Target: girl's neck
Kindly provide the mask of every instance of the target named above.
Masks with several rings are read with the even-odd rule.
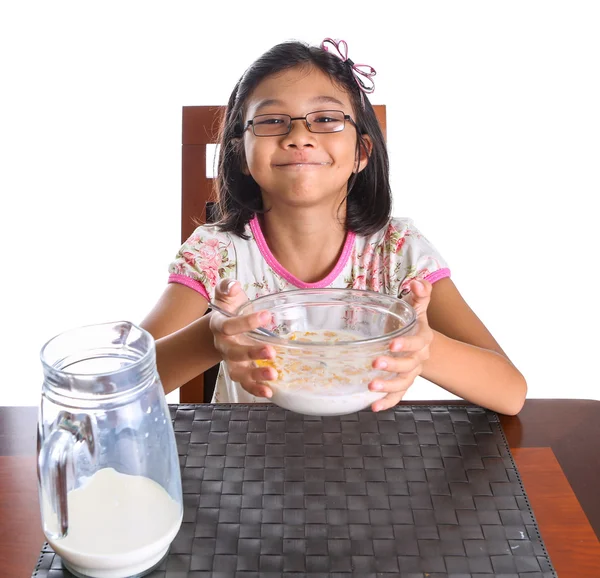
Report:
[[[345,224],[345,205],[336,216],[319,207],[290,211],[288,207],[274,207],[266,213],[259,216],[259,221],[266,241],[273,255],[286,270],[297,278],[307,283],[313,283],[325,278],[334,268],[340,257],[346,237]]]

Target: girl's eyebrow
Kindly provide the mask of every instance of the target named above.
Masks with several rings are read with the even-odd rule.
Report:
[[[280,106],[284,105],[282,101],[277,99],[265,99],[261,101],[260,101],[258,105],[255,107],[254,113],[256,113],[260,110],[267,107],[275,105]]]
[[[341,106],[345,106],[343,102],[336,98],[331,96],[319,96],[312,99],[311,100],[311,104],[312,102],[319,103],[331,103],[336,104]]]
[[[343,102],[336,98],[331,96],[325,95],[317,96],[309,100],[310,103],[321,104],[321,103],[330,104],[335,104],[341,106],[346,106]],[[284,106],[284,102],[278,99],[265,99],[260,101],[254,110],[254,114],[258,113],[262,109],[271,106]]]

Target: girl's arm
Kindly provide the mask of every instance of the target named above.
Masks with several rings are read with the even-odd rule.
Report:
[[[488,330],[466,303],[449,277],[433,283],[431,298],[427,311],[427,318],[434,335],[429,348],[429,358],[424,363],[421,375],[430,381],[471,402],[505,414],[513,415],[519,412],[525,400],[527,387],[524,377],[511,362]]]
[[[180,284],[170,283],[156,305],[140,325],[150,333],[156,340],[157,367],[165,393],[169,393],[221,361],[221,357],[214,347],[214,338],[209,326],[210,316],[204,315],[208,308],[208,302],[204,297],[192,289]]]

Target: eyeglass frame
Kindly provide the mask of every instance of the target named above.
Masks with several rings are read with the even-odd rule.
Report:
[[[290,117],[292,116],[284,113],[268,113],[256,115],[253,118],[246,121],[243,132],[245,132],[251,125],[254,136],[261,138],[266,137],[284,136],[289,135],[292,129],[292,122],[296,120],[304,120],[307,130],[314,134],[333,134],[341,132],[345,129],[345,124],[347,120],[356,128],[358,128],[353,118],[349,114],[345,114],[344,111],[333,109],[312,111],[301,117]],[[311,123],[308,122],[307,117],[317,113],[323,113],[326,112],[336,112],[342,114],[344,123],[341,129],[339,130],[329,132],[325,131],[313,131],[311,128]],[[288,125],[287,132],[267,135],[256,135],[254,121],[261,116],[284,116],[290,118]]]

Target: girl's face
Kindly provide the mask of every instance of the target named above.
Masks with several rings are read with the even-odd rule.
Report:
[[[353,124],[347,119],[343,131],[332,133],[314,133],[309,131],[304,120],[293,120],[290,134],[279,136],[255,136],[251,126],[244,132],[245,169],[261,187],[265,208],[270,208],[275,204],[309,207],[329,202],[337,206],[346,197],[348,180],[352,173],[362,170],[367,164],[367,157],[356,159],[357,131]],[[268,114],[286,114],[292,117],[303,117],[308,113],[324,110],[340,110],[354,119],[354,112],[348,94],[333,83],[328,76],[316,68],[296,67],[263,80],[251,94],[246,104],[245,122],[252,119],[257,115]],[[362,137],[369,143],[368,135]]]

